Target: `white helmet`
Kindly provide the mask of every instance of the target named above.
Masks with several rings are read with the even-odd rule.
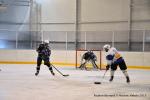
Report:
[[[45,43],[49,44],[49,40],[44,40],[44,44]]]
[[[103,50],[107,50],[106,49],[108,50],[112,47],[108,44],[106,44],[103,46]]]

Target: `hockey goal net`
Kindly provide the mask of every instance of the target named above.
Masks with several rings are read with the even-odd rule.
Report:
[[[96,63],[98,67],[100,70],[105,68],[103,67],[102,66],[102,54],[101,50],[90,50],[91,51],[96,55],[97,59]],[[81,61],[83,54],[87,52],[88,50],[76,50],[76,68],[79,68],[81,64]],[[93,67],[91,63],[90,62],[86,64],[86,66],[88,69],[92,69]]]

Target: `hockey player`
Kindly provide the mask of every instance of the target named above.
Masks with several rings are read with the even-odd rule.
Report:
[[[47,65],[52,75],[55,75],[55,73],[54,73],[49,61],[49,58],[51,54],[51,51],[48,44],[49,44],[49,40],[45,40],[44,43],[40,44],[36,51],[38,52],[37,62],[37,66],[35,75],[37,76],[38,75],[40,70],[40,66],[42,62],[42,59],[44,61],[44,65]]]
[[[109,82],[113,81],[114,76],[114,72],[116,71],[118,64],[121,70],[125,76],[126,78],[126,82],[129,83],[130,81],[129,76],[127,72],[127,67],[125,62],[123,58],[120,54],[116,49],[116,48],[110,46],[110,45],[107,44],[103,46],[103,50],[107,53],[106,56],[107,63],[106,70],[110,70],[108,69],[111,68],[111,77],[109,81],[111,81]]]
[[[91,51],[87,51],[82,57],[81,62],[81,64],[79,68],[82,69],[84,68],[87,69],[85,65],[86,65],[86,63],[90,61],[95,69],[98,69],[98,67],[96,63],[95,63],[97,60],[97,58],[95,54]]]

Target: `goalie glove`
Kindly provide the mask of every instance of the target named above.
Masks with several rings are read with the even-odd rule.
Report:
[[[106,68],[106,70],[109,70],[110,66],[111,65],[107,65]]]

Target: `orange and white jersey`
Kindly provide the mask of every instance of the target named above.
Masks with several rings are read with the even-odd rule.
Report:
[[[115,49],[117,48],[111,47],[107,53],[106,56],[107,64],[111,65],[112,63],[121,57],[121,54]]]

